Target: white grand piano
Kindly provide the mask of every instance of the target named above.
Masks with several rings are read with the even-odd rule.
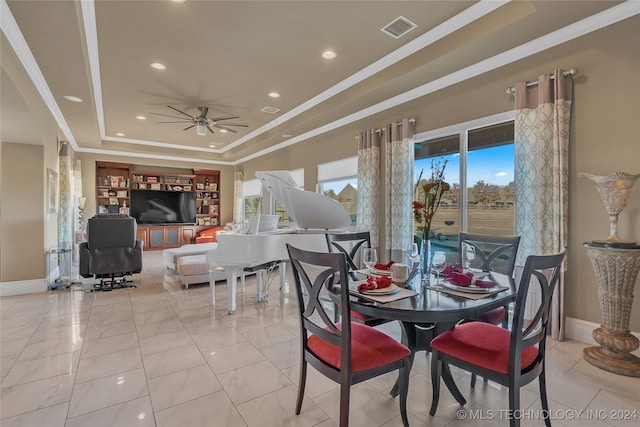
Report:
[[[280,204],[299,227],[294,229],[278,230],[258,216],[243,230],[238,232],[221,232],[217,234],[218,247],[206,253],[210,273],[222,266],[227,276],[228,298],[228,310],[231,314],[236,308],[237,278],[242,276],[243,272],[249,270],[256,272],[258,284],[257,300],[261,300],[267,297],[266,269],[275,264],[280,264],[280,282],[284,281],[284,263],[288,258],[285,243],[307,250],[328,251],[324,233],[329,231],[334,232],[338,230],[344,231],[350,223],[350,216],[343,206],[336,201],[324,195],[299,189],[293,179],[287,171],[256,172],[257,178],[261,181],[262,185]],[[210,274],[211,303],[215,306],[215,282]]]

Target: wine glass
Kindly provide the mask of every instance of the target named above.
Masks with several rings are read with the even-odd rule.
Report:
[[[418,244],[414,242],[408,245],[407,252],[407,264],[411,267],[413,267],[414,261],[415,263],[416,258],[419,254]]]
[[[469,270],[471,262],[475,259],[475,247],[467,243],[463,243],[463,255],[462,253],[464,270],[465,272]]]
[[[436,272],[436,287],[439,287],[440,281],[440,275],[445,269],[447,265],[447,261],[445,252],[441,251],[434,251],[432,259],[432,267]]]
[[[362,258],[364,263],[367,267],[369,271],[369,274],[372,274],[372,270],[373,266],[377,263],[377,252],[375,248],[364,248]]]

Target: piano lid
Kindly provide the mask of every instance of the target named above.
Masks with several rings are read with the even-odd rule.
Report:
[[[256,176],[262,184],[301,228],[308,229],[337,229],[347,227],[351,222],[350,216],[343,206],[333,199],[324,195],[299,189],[288,171],[256,171]]]

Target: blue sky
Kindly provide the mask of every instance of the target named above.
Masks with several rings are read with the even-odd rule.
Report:
[[[476,150],[474,150],[468,153],[468,167],[469,175],[466,183],[471,187],[480,180],[496,185],[503,186],[514,180],[514,144]],[[445,180],[450,183],[459,183],[460,163],[458,154],[451,154],[441,158],[449,160],[445,169]],[[414,169],[414,182],[420,173],[421,169],[424,169],[423,178],[430,178],[431,170],[431,159],[423,159],[416,161]],[[323,190],[326,191],[333,189],[337,195],[344,187],[348,182],[357,189],[357,180],[353,179],[331,183],[323,184]]]
[[[468,173],[467,184],[471,187],[480,180],[493,184],[504,186],[514,180],[514,146],[511,144],[496,147],[474,150],[468,153],[468,163],[467,167]],[[458,154],[453,154],[441,157],[448,160],[445,170],[445,180],[450,183],[459,183],[460,163]],[[431,170],[431,163],[432,159],[422,159],[415,162],[414,179],[416,181],[421,169],[424,169],[423,178],[430,178]]]

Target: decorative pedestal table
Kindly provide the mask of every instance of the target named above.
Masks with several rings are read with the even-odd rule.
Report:
[[[597,367],[617,374],[636,377],[640,377],[640,358],[629,353],[640,347],[640,341],[629,332],[629,323],[633,298],[633,291],[640,268],[640,245],[618,247],[614,244],[598,244],[594,242],[589,242],[584,244],[595,271],[596,281],[598,288],[598,296],[601,309],[603,324],[593,332],[593,337],[600,347],[588,347],[583,350],[583,356],[586,361]]]

